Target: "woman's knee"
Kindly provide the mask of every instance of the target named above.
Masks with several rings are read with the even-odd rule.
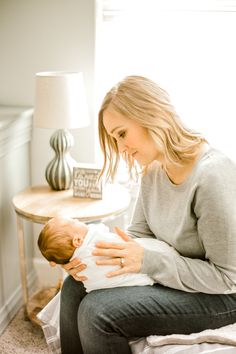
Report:
[[[73,302],[79,303],[81,300],[86,294],[86,292],[83,283],[75,281],[73,277],[69,276],[64,280],[61,291],[61,304],[68,304],[75,303]]]
[[[118,348],[120,349],[119,353],[131,353],[127,338],[120,328],[118,318],[115,320],[112,314],[116,314],[116,311],[111,310],[110,305],[109,307],[110,302],[107,297],[108,293],[104,293],[101,289],[100,291],[94,291],[88,294],[81,302],[78,313],[78,329],[81,343],[85,353],[96,353],[100,354],[107,353],[116,353]]]
[[[78,313],[78,323],[79,327],[84,329],[87,328],[98,328],[98,329],[106,332],[112,321],[111,314],[109,307],[105,301],[104,303],[104,296],[99,295],[94,292],[87,295],[83,300],[80,305]]]

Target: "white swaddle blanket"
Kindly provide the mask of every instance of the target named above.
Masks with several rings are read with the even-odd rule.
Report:
[[[99,259],[104,259],[104,257],[98,257],[92,256],[92,252],[95,248],[95,244],[99,241],[104,241],[109,242],[120,243],[124,242],[121,237],[114,233],[109,232],[108,227],[103,224],[92,224],[88,226],[89,230],[83,242],[82,246],[76,249],[72,258],[79,257],[87,266],[87,268],[79,274],[85,276],[89,279],[83,282],[87,292],[98,289],[110,288],[122,286],[134,286],[151,285],[154,283],[153,279],[145,274],[137,273],[129,273],[117,276],[111,278],[107,278],[106,275],[109,271],[114,270],[121,267],[118,265],[113,266],[109,265],[97,266],[95,262]],[[147,239],[136,239],[134,240],[145,246],[150,241]]]
[[[125,242],[117,234],[109,232],[108,227],[103,224],[90,224],[88,226],[89,230],[81,246],[75,250],[72,258],[78,257],[88,266],[85,270],[79,273],[79,275],[85,275],[88,279],[83,282],[87,292],[98,289],[126,286],[134,286],[153,285],[154,280],[145,274],[137,273],[129,273],[117,276],[111,278],[107,278],[106,275],[109,271],[114,270],[120,267],[119,265],[97,266],[96,264],[96,260],[105,258],[92,256],[92,251],[94,250],[96,242],[101,241],[120,243]],[[59,336],[59,321],[60,299],[60,291],[44,308],[37,316],[39,320],[46,324],[55,328],[56,330],[57,336]],[[137,239],[136,241],[142,244],[150,243],[150,240],[146,239]]]

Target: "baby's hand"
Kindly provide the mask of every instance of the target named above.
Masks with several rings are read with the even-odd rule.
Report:
[[[77,274],[87,268],[86,264],[80,262],[82,261],[78,258],[74,258],[74,259],[66,264],[62,265],[62,268],[68,273],[77,281],[84,281],[88,278],[82,275],[80,276]]]

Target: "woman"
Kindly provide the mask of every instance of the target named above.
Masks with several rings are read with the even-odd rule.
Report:
[[[222,153],[209,146],[204,137],[183,126],[173,107],[166,92],[149,79],[138,76],[128,76],[107,93],[99,113],[99,134],[101,147],[105,158],[103,173],[106,169],[108,176],[114,177],[117,167],[120,155],[124,155],[132,174],[136,161],[142,170],[141,185],[131,224],[126,233],[120,230],[119,234],[127,243],[116,245],[100,241],[92,254],[108,257],[105,261],[96,262],[100,266],[107,264],[120,264],[120,268],[108,274],[109,277],[130,272],[147,274],[154,279],[155,284],[151,286],[97,290],[87,295],[81,282],[83,277],[67,277],[62,289],[61,322],[61,342],[63,354],[84,353],[89,354],[130,353],[129,338],[136,337],[143,337],[154,334],[189,333],[201,331],[208,328],[216,328],[236,322],[236,165]],[[86,267],[77,258],[64,267],[72,276]],[[156,239],[152,250],[144,248],[135,241],[138,236]]]

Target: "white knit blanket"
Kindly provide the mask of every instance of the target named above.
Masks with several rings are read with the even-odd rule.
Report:
[[[145,338],[141,338],[130,341],[131,350],[133,354],[208,354],[212,353],[216,354],[236,354],[236,323],[231,325],[225,326],[218,329],[210,329],[200,332],[187,335],[178,334],[164,335],[152,335]]]
[[[149,346],[160,346],[168,344],[197,344],[205,342],[212,343],[227,344],[236,346],[236,322],[235,324],[229,325],[216,329],[209,329],[198,333],[194,333],[187,335],[180,334],[162,335],[152,335],[147,337],[146,339]],[[235,352],[236,354],[236,347]]]

